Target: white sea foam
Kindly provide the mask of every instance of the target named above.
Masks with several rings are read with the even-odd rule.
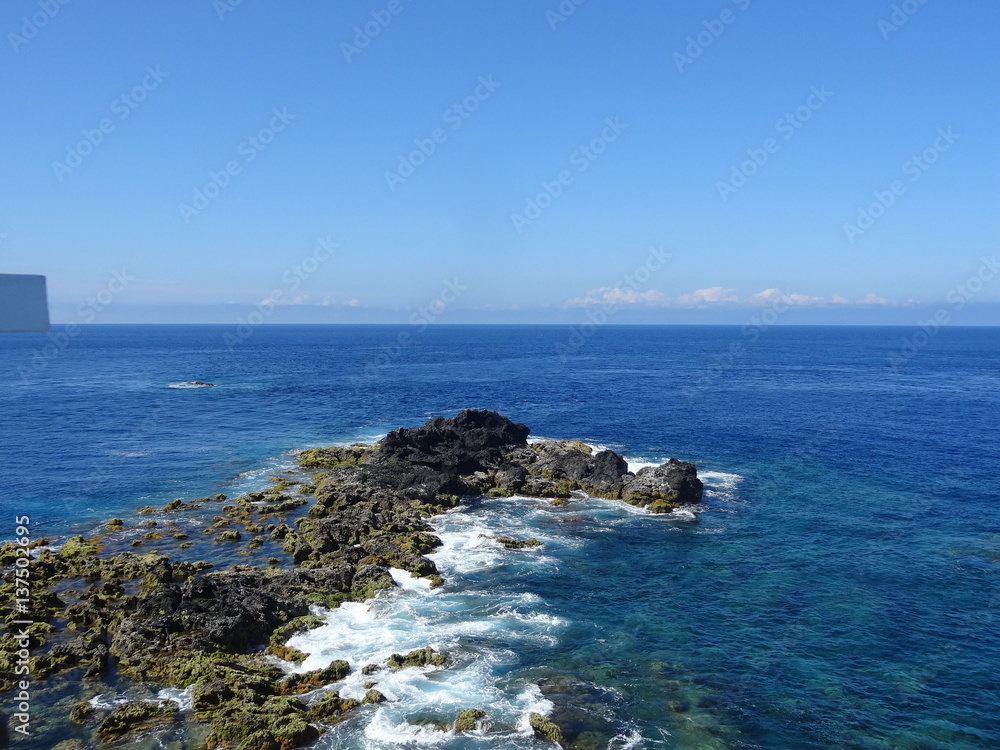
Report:
[[[707,495],[712,498],[727,501],[735,499],[737,495],[739,486],[743,479],[740,474],[715,471],[699,472],[699,476],[705,484]]]
[[[608,750],[635,750],[644,746],[645,741],[638,729],[632,727],[611,739],[608,745]]]
[[[628,465],[628,470],[633,474],[637,473],[644,468],[655,468],[661,465],[665,461],[650,461],[643,459],[627,457],[624,457]]]
[[[699,472],[699,476],[706,485],[722,488],[735,488],[743,479],[742,475],[734,473],[729,473],[717,471],[706,471]]]
[[[192,381],[187,381],[183,382],[175,382],[166,384],[168,388],[177,389],[193,389],[198,388],[215,387],[210,384]]]
[[[97,710],[108,711],[131,701],[140,700],[152,700],[159,701],[168,700],[177,704],[180,711],[184,712],[191,711],[193,707],[193,688],[189,687],[185,689],[169,688],[160,689],[154,696],[128,694],[123,691],[112,695],[98,694],[89,699],[88,704]]]
[[[112,710],[117,706],[128,702],[132,699],[124,693],[118,693],[110,697],[106,695],[99,694],[91,698],[88,702],[95,710]]]
[[[156,696],[156,700],[167,700],[172,701],[177,704],[180,712],[187,712],[193,710],[193,685],[182,690],[175,688],[165,688],[159,691]]]
[[[686,521],[697,521],[697,513],[689,508],[677,508],[667,515],[667,517],[673,520]]]
[[[530,725],[530,713],[537,713],[543,716],[549,715],[554,709],[554,704],[543,696],[540,688],[533,684],[526,687],[515,699],[520,711],[516,724],[517,731],[526,736],[533,736],[533,730]]]
[[[536,610],[537,604],[518,596],[509,596],[488,592],[462,592],[431,589],[427,582],[410,577],[405,571],[393,571],[393,577],[403,585],[362,603],[348,602],[325,614],[326,622],[319,628],[294,636],[288,644],[309,655],[294,671],[307,671],[324,667],[337,658],[346,660],[356,672],[366,665],[384,663],[393,653],[403,653],[428,646],[451,653],[461,661],[473,656],[465,653],[464,642],[501,637],[512,640],[533,640],[537,642],[553,642],[553,631],[565,624],[561,619]]]
[[[398,586],[404,590],[415,591],[430,591],[431,587],[431,583],[427,579],[414,575],[408,571],[396,568],[390,568],[389,571],[391,576]]]
[[[364,732],[366,739],[379,744],[374,747],[393,746],[397,745],[406,746],[420,746],[425,747],[443,745],[455,734],[450,731],[443,731],[432,726],[422,725],[416,725],[405,720],[401,721],[395,721],[390,710],[386,708],[379,708],[365,728]]]

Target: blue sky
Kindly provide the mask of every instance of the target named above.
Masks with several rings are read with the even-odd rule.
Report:
[[[769,3],[758,0],[615,3],[599,0],[519,3],[397,0],[277,3],[249,0],[84,3],[80,0],[8,0],[0,12],[0,94],[7,110],[0,150],[0,272],[46,274],[56,322],[231,322],[257,307],[269,322],[391,322],[428,310],[434,322],[569,322],[601,310],[622,322],[742,322],[764,307],[789,310],[785,321],[914,324],[926,311],[967,302],[954,322],[997,323],[1000,295],[990,260],[999,252],[996,167],[1000,160],[998,5],[988,1]]]

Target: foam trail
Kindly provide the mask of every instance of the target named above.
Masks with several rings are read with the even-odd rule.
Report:
[[[333,610],[317,610],[326,620],[321,627],[294,636],[288,643],[308,656],[291,671],[302,672],[324,667],[337,658],[348,661],[352,671],[346,678],[330,686],[346,698],[361,700],[373,686],[387,702],[363,707],[350,718],[330,729],[317,747],[344,750],[387,750],[391,748],[520,748],[534,743],[529,714],[551,715],[556,708],[534,680],[522,677],[521,654],[558,647],[570,624],[538,594],[526,589],[526,580],[556,573],[600,532],[635,523],[634,514],[650,515],[650,511],[611,500],[586,499],[570,514],[581,516],[576,527],[588,533],[566,533],[566,510],[543,499],[511,497],[479,500],[428,520],[443,544],[430,555],[447,583],[437,588],[401,569],[389,570],[397,586],[365,602],[348,602]],[[448,667],[386,667],[389,657],[429,646],[448,656]],[[490,727],[487,733],[455,733],[451,726],[460,711],[474,707],[486,710]],[[646,743],[633,724],[621,722],[608,750],[636,750]],[[491,537],[537,538],[543,545],[527,550],[509,550]],[[663,517],[675,521],[690,521],[696,515],[687,509]]]
[[[736,498],[739,486],[743,479],[740,474],[715,471],[699,472],[699,477],[704,483],[709,496],[726,501],[732,500]]]
[[[498,581],[511,581],[510,573],[548,570],[559,563],[548,551],[580,544],[543,530],[537,521],[551,511],[549,503],[496,499],[472,509],[461,508],[430,520],[443,544],[432,556],[448,584],[433,590],[427,581],[395,568],[390,573],[399,586],[363,603],[349,602],[324,613],[325,625],[289,639],[289,644],[307,654],[306,660],[292,668],[296,673],[324,667],[336,658],[348,661],[353,672],[334,686],[342,696],[362,700],[372,683],[388,700],[359,714],[357,720],[339,725],[329,734],[329,747],[347,748],[430,747],[449,744],[456,736],[449,727],[461,709],[483,706],[496,729],[486,746],[493,746],[504,736],[518,736],[524,732],[529,712],[549,713],[553,708],[535,684],[507,677],[518,662],[519,644],[555,645],[568,622],[550,612],[542,597],[505,585],[468,585],[467,576],[480,583],[496,571]],[[427,646],[449,655],[449,667],[409,667],[396,670],[383,666],[393,653],[403,654]],[[500,534],[538,538],[544,546],[528,551],[509,551],[490,537]],[[369,665],[379,665],[367,674],[362,670]]]

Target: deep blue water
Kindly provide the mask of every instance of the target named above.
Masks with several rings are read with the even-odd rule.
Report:
[[[1,538],[13,536],[13,515],[31,515],[35,534],[56,536],[148,503],[254,488],[292,461],[290,450],[369,438],[469,407],[495,409],[546,437],[577,438],[614,448],[636,462],[677,457],[697,462],[711,491],[694,519],[645,516],[605,503],[550,509],[531,502],[488,501],[440,520],[448,543],[450,588],[433,600],[409,589],[384,606],[417,610],[425,639],[455,622],[511,623],[487,638],[456,631],[454,647],[468,651],[470,665],[486,664],[477,654],[499,654],[475,682],[472,665],[455,677],[448,695],[475,694],[513,717],[541,693],[598,715],[619,735],[611,747],[758,748],[1000,748],[995,709],[1000,687],[1000,426],[1000,329],[945,329],[899,367],[888,364],[907,330],[887,328],[772,328],[753,341],[737,327],[609,327],[598,330],[567,358],[558,355],[571,330],[555,327],[262,326],[232,348],[224,342],[226,326],[93,326],[45,352],[46,336],[0,337]],[[416,740],[448,747],[534,747],[516,732],[489,740],[406,734],[403,700],[396,707],[359,718],[325,740],[327,747],[393,747]],[[534,533],[547,542],[539,557],[509,560],[476,545],[466,531],[499,527]],[[215,388],[177,389],[168,384],[196,380],[213,381]],[[334,621],[327,650],[348,631]],[[399,684],[400,697],[418,688]]]

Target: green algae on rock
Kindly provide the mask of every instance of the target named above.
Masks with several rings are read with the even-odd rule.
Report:
[[[453,726],[454,732],[459,732],[472,731],[476,729],[478,724],[487,716],[486,712],[481,709],[467,709],[460,712],[456,718]]]
[[[506,548],[510,550],[518,550],[539,547],[543,543],[534,538],[520,540],[505,536],[499,537],[489,537],[501,544]]]
[[[124,736],[141,732],[172,721],[178,710],[177,704],[171,701],[152,702],[148,701],[132,701],[117,706],[97,725],[96,736],[103,742],[110,742]]]
[[[446,655],[438,652],[429,646],[422,649],[415,650],[405,655],[397,654],[392,654],[385,664],[394,669],[400,669],[406,667],[436,666],[441,667],[447,666],[448,660]]]
[[[563,736],[561,729],[555,723],[543,716],[532,711],[529,715],[529,723],[535,734],[538,738],[543,739],[556,744],[562,744]]]

